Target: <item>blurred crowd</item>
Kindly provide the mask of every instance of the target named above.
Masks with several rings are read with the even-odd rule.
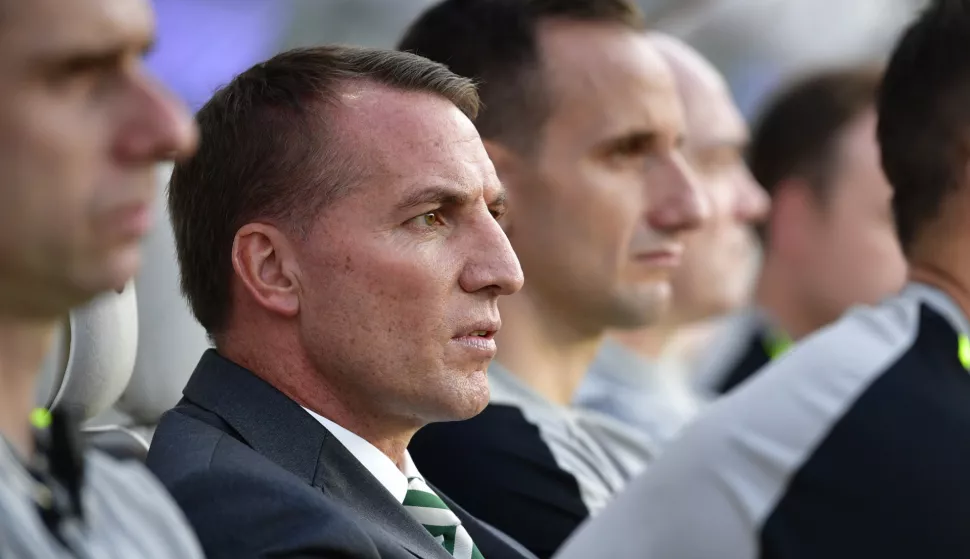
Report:
[[[970,557],[970,259],[970,180],[966,142],[970,121],[970,0],[71,0],[0,1],[0,83],[8,101],[0,118],[0,559],[144,557],[700,559]]]

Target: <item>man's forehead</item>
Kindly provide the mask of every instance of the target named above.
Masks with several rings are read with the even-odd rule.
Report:
[[[334,133],[331,141],[337,142],[339,149],[348,151],[348,157],[356,159],[361,176],[385,184],[395,184],[394,193],[401,195],[427,188],[448,186],[467,195],[479,196],[483,187],[495,186],[494,170],[474,125],[453,103],[443,97],[427,92],[409,92],[366,82],[347,84],[339,89],[337,103],[323,113]]]
[[[38,56],[69,56],[74,53],[93,53],[118,50],[142,50],[151,43],[154,37],[154,17],[150,4],[145,0],[3,0],[3,18],[0,22],[0,38],[5,44],[23,48]]]
[[[541,27],[540,40],[542,45],[543,67],[553,104],[566,113],[576,113],[575,107],[580,105],[590,121],[599,120],[604,127],[610,128],[661,124],[680,127],[682,117],[673,77],[657,52],[641,33],[616,24],[565,22],[550,22]]]
[[[665,87],[672,83],[669,72],[653,46],[640,33],[619,24],[563,21],[553,20],[540,25],[539,40],[543,71],[553,83],[561,85],[616,81],[626,78],[656,87]]]
[[[332,109],[324,112],[342,143],[358,153],[369,153],[379,161],[393,168],[399,168],[428,159],[448,159],[454,151],[476,154],[476,146],[482,150],[480,137],[470,120],[448,99],[429,92],[411,92],[364,81],[346,84],[339,89],[337,102]]]

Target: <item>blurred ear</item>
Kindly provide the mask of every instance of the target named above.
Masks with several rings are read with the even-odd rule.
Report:
[[[284,234],[274,226],[262,223],[249,223],[240,228],[235,235],[232,250],[232,262],[235,272],[248,292],[258,304],[269,311],[288,317],[294,317],[299,312],[299,289],[298,274],[299,270],[292,245]]]
[[[768,222],[769,250],[777,254],[796,255],[803,253],[816,237],[816,229],[822,225],[823,209],[810,184],[804,179],[796,177],[784,180],[776,186],[771,202],[771,210]]]
[[[516,194],[523,179],[524,166],[520,157],[505,145],[491,140],[483,140],[486,151],[495,168],[499,180],[507,191],[507,211],[501,221],[501,225],[506,234],[509,235],[513,226],[515,219]]]

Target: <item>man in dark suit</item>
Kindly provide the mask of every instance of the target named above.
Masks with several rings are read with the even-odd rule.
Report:
[[[200,110],[201,149],[195,158],[175,167],[169,197],[184,293],[216,346],[203,356],[177,407],[164,416],[154,437],[148,463],[176,497],[196,529],[209,557],[323,557],[522,558],[530,555],[504,535],[472,517],[425,482],[406,452],[412,435],[428,422],[466,419],[480,412],[489,399],[486,369],[495,352],[494,333],[500,328],[497,299],[521,288],[522,271],[497,220],[504,211],[504,192],[472,122],[480,103],[472,83],[423,58],[408,53],[341,47],[321,47],[285,52],[245,72],[220,91]]]

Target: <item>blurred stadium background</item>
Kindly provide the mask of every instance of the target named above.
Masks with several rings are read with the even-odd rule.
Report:
[[[817,67],[882,59],[901,28],[926,0],[639,0],[653,27],[684,38],[709,57],[726,75],[739,102],[749,116],[755,112],[764,98],[780,82]],[[254,62],[285,48],[331,42],[392,47],[410,22],[431,0],[152,0],[158,13],[160,38],[157,50],[150,59],[151,67],[193,107],[201,105],[215,87]]]

